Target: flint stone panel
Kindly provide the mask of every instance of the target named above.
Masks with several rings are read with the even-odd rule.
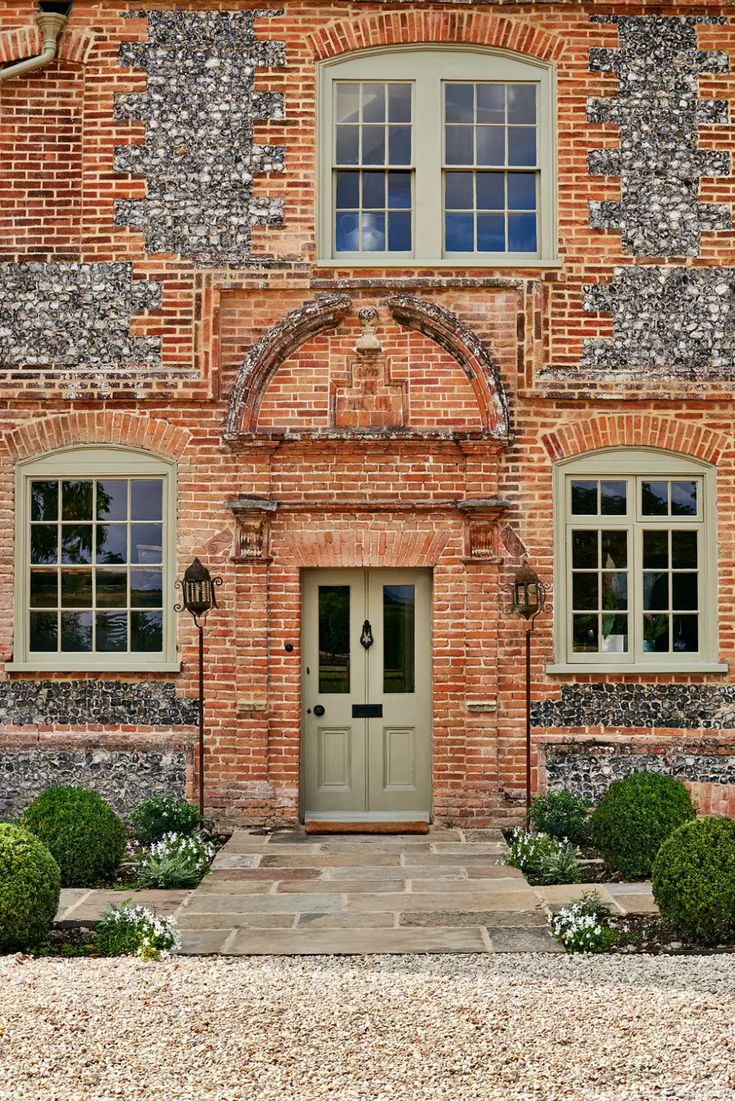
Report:
[[[148,12],[148,42],[121,44],[120,63],[148,71],[147,91],[116,96],[116,117],[146,122],[146,143],[116,149],[116,171],[145,176],[147,183],[147,198],[116,202],[116,223],[143,231],[147,253],[169,252],[196,259],[199,264],[238,264],[250,259],[252,227],[282,224],[282,201],[254,195],[254,176],[284,170],[284,147],[254,142],[254,123],[282,119],[285,112],[281,93],[253,91],[256,69],[285,65],[284,43],[255,38],[255,21],[284,14],[276,9],[230,12]]]
[[[174,684],[162,681],[140,681],[132,682],[88,680],[68,681],[25,680],[0,682],[0,726],[97,724],[101,725],[192,726],[198,722],[198,704],[196,700],[177,697]]]
[[[96,368],[144,367],[161,365],[161,342],[159,337],[133,337],[130,330],[132,314],[159,307],[161,300],[161,283],[133,279],[132,265],[128,263],[0,263],[0,365],[7,367]]]
[[[617,746],[594,746],[585,751],[570,751],[565,748],[548,746],[546,750],[546,768],[547,790],[553,792],[564,790],[583,797],[590,803],[599,802],[611,783],[639,770],[671,775],[683,781],[729,785],[735,784],[735,756],[707,754],[675,750],[664,750],[654,753],[624,752]]]
[[[617,24],[620,44],[619,50],[597,49],[590,50],[589,70],[616,73],[620,89],[616,98],[588,100],[588,117],[591,122],[616,124],[620,130],[619,149],[596,149],[589,154],[589,171],[594,175],[621,177],[621,200],[590,203],[590,224],[595,228],[621,230],[623,248],[636,256],[663,257],[698,257],[701,235],[705,231],[732,228],[732,215],[728,206],[699,203],[701,177],[730,175],[730,157],[726,152],[698,149],[700,123],[727,123],[727,102],[699,100],[698,93],[700,73],[728,73],[730,61],[724,52],[697,50],[696,23],[725,23],[724,17],[697,18],[600,16],[591,21]]]
[[[531,723],[534,727],[561,728],[603,727],[608,728],[646,727],[690,729],[735,729],[735,685],[599,683],[562,685],[560,699],[539,701],[532,705]]]
[[[183,799],[185,790],[186,764],[184,751],[141,752],[118,750],[50,750],[35,747],[19,749],[0,749],[0,820],[17,816],[37,795],[50,786],[79,786],[97,791],[121,815],[126,816],[142,801],[153,795],[165,795]]]

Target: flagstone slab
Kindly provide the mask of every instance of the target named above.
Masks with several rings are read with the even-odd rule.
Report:
[[[295,928],[343,928],[352,929],[386,927],[393,928],[396,924],[396,917],[395,913],[372,912],[370,913],[303,913],[298,916]]]
[[[55,920],[56,923],[61,923],[71,911],[81,903],[86,897],[92,893],[91,888],[63,888],[60,893],[59,902]]]
[[[460,880],[466,878],[464,869],[460,867],[447,867],[440,865],[426,867],[413,866],[379,867],[368,866],[360,867],[347,867],[328,869],[323,877],[322,882],[340,881],[346,879],[376,879],[399,880],[442,879]]]
[[[448,866],[456,865],[466,867],[481,865],[497,865],[502,864],[503,857],[501,853],[479,853],[475,855],[471,852],[467,851],[471,846],[459,847],[455,850],[446,851],[439,853],[418,853],[406,852],[403,857],[406,866],[417,865],[430,866],[434,864]]]
[[[656,914],[660,911],[652,895],[640,893],[620,894],[614,896],[615,902],[623,914]]]
[[[395,892],[401,889],[401,884],[405,885],[407,881],[361,879],[329,881],[323,879],[316,882],[312,881],[301,882],[297,881],[290,882],[288,881],[276,883],[276,893],[297,894],[314,893],[315,888],[342,893],[368,893],[377,894]]]
[[[218,867],[201,881],[205,883],[216,877],[218,881],[229,881],[233,882],[255,880],[274,880],[274,874],[271,868],[226,868]],[[278,881],[289,880],[311,880],[316,879],[322,874],[320,868],[290,868],[278,870]]]
[[[548,929],[543,927],[535,928],[495,927],[489,930],[490,941],[494,952],[501,953],[541,953],[564,954],[564,948],[559,940],[551,935]]]
[[[443,911],[439,910],[424,912],[407,910],[398,915],[400,927],[427,927],[476,926],[491,929],[495,927],[503,928],[507,927],[530,928],[547,927],[547,912],[538,910],[526,911]]]
[[[582,894],[593,894],[614,913],[619,913],[616,901],[602,884],[573,884],[542,886],[537,886],[532,888],[534,892],[539,898],[541,902],[551,907],[566,906],[572,902],[581,898]]]
[[[483,952],[489,950],[481,929],[434,928],[430,929],[400,929],[298,929],[271,933],[246,930],[240,930],[227,946],[226,955],[327,955]]]
[[[495,842],[506,847],[508,846],[501,830],[496,828],[491,828],[472,828],[463,830],[462,834],[464,842]],[[440,840],[444,840],[443,836]]]
[[[287,929],[293,927],[298,915],[287,913],[269,913],[247,914],[237,913],[203,914],[190,914],[185,910],[177,920],[179,928],[194,931],[212,929],[219,929],[233,930],[237,928],[272,929]]]
[[[217,873],[205,878],[198,887],[198,894],[219,894],[242,895],[274,893],[278,882],[274,879],[224,880],[216,879]],[[313,892],[314,888],[314,880],[307,881],[296,881],[298,885]]]
[[[450,853],[460,857],[464,853],[471,857],[486,855],[502,855],[507,851],[507,847],[503,844],[495,843],[476,843],[471,846],[454,844],[448,844],[441,842],[433,842],[430,847],[432,852],[437,854]]]
[[[401,853],[375,852],[362,850],[353,852],[318,854],[318,860],[315,856],[295,855],[264,855],[260,860],[260,866],[272,868],[319,867],[318,868],[396,866],[401,866]],[[420,854],[426,858],[431,854]]]
[[[228,869],[250,869],[258,867],[262,858],[259,853],[244,854],[240,853],[230,853],[226,845],[216,856],[211,866],[213,870]]]
[[[605,888],[611,895],[624,894],[643,894],[652,896],[652,885],[650,881],[644,881],[640,882],[612,882],[604,884]]]
[[[438,893],[447,894],[488,891],[514,892],[527,886],[522,876],[520,882],[517,878],[506,877],[508,878],[467,879],[451,880],[427,879],[409,880],[409,893],[414,894]]]
[[[445,894],[383,894],[377,897],[346,894],[345,899],[345,911],[393,910],[400,911],[408,909],[412,911],[453,910],[532,910],[539,907],[539,901],[531,890],[508,892],[465,892],[453,898]]]
[[[342,896],[338,894],[276,895],[221,895],[209,893],[196,893],[187,908],[187,913],[198,914],[237,913],[289,913],[313,911],[328,912],[342,909]]]
[[[220,954],[228,939],[232,936],[233,930],[230,928],[215,930],[211,929],[197,930],[180,930],[181,938],[181,947],[178,954],[183,955],[205,955]]]

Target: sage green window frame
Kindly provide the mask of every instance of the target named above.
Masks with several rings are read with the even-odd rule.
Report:
[[[597,451],[555,464],[553,475],[554,521],[554,663],[546,666],[546,673],[684,673],[727,672],[728,665],[719,661],[719,642],[717,596],[716,471],[710,464],[674,453],[645,448],[633,449],[614,448]],[[603,529],[624,529],[628,531],[628,581],[629,653],[574,653],[572,636],[572,567],[569,531],[585,527]],[[679,653],[646,652],[643,648],[642,630],[643,598],[642,531],[658,528],[699,529],[698,557],[699,587],[699,650]],[[701,486],[698,517],[690,519],[671,516],[643,516],[635,490],[640,480],[648,477],[654,480],[696,480]],[[626,515],[571,515],[571,481],[588,479],[606,481],[630,479]]]
[[[320,64],[318,78],[317,127],[318,184],[317,209],[318,262],[325,266],[356,267],[425,266],[513,268],[562,267],[557,253],[557,220],[556,67],[518,53],[469,46],[465,48],[419,45],[383,48],[345,55]],[[465,252],[445,254],[443,250],[443,134],[444,124],[443,85],[448,81],[465,82],[532,83],[537,86],[537,119],[539,188],[537,200],[538,220],[538,248],[536,253]],[[387,252],[336,252],[334,245],[335,215],[334,160],[334,84],[338,81],[409,82],[413,84],[413,113],[412,117],[414,189],[413,251],[394,254]]]
[[[21,461],[16,467],[14,634],[15,640],[13,661],[4,665],[7,672],[76,672],[87,671],[110,672],[175,672],[180,670],[180,663],[176,661],[176,626],[173,608],[176,559],[176,463],[148,452],[112,445],[71,447]],[[106,478],[156,478],[162,480],[162,628],[163,644],[161,652],[120,653],[112,652],[33,652],[29,650],[31,481],[47,479],[99,479]]]

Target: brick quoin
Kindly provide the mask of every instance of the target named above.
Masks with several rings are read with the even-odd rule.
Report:
[[[535,704],[563,708],[569,688],[629,686],[641,702],[663,685],[688,700],[681,726],[652,726],[648,709],[599,724],[534,725],[533,782],[537,790],[575,784],[597,798],[605,781],[641,761],[684,778],[703,813],[735,816],[735,720],[728,709],[731,673],[550,673],[555,592],[552,483],[554,463],[605,448],[654,448],[714,464],[717,475],[719,660],[730,667],[735,657],[735,441],[733,437],[735,359],[726,336],[732,313],[712,335],[705,320],[730,307],[733,281],[735,176],[721,157],[684,213],[692,234],[685,256],[632,252],[643,214],[621,199],[621,175],[632,189],[631,166],[593,175],[594,152],[620,150],[626,117],[613,118],[594,103],[614,102],[643,35],[663,44],[650,64],[695,66],[699,101],[735,101],[735,22],[730,6],[695,0],[685,4],[532,2],[381,3],[376,0],[287,0],[264,13],[236,0],[75,1],[56,62],[36,73],[0,82],[0,763],[33,750],[51,783],[59,753],[103,753],[112,772],[165,755],[169,790],[196,795],[196,636],[188,615],[177,616],[177,673],[20,672],[3,669],[14,658],[15,464],[71,446],[108,446],[149,452],[176,463],[178,577],[196,554],[223,580],[207,629],[207,811],[226,823],[295,824],[302,819],[302,594],[304,569],[427,569],[432,575],[432,816],[437,825],[498,825],[521,820],[525,795],[524,624],[509,612],[511,578],[526,555],[549,588],[549,607],[536,622],[531,690]],[[319,264],[315,237],[317,66],[353,52],[424,45],[480,48],[553,65],[556,78],[557,266]],[[159,157],[145,153],[156,134],[176,130],[176,97],[198,101],[206,74],[242,65],[252,52],[252,88],[238,68],[234,104],[250,128],[239,153],[249,180],[229,191],[216,182],[230,170],[228,142],[189,130]],[[146,99],[148,80],[167,55],[157,19],[175,14],[220,65],[188,78],[186,65],[165,67],[172,94]],[[0,10],[0,64],[31,56],[41,49],[32,0],[9,0]],[[639,354],[631,271],[660,281],[662,323]],[[732,125],[721,107],[701,107],[694,148],[724,155],[732,148]],[[60,685],[80,702],[72,722],[30,715],[19,695],[35,683],[44,700]],[[139,685],[142,700],[128,724],[110,720],[87,687],[96,678],[110,693]],[[681,312],[680,284],[700,311],[678,343],[668,335]],[[366,322],[361,310],[375,311],[375,360],[359,358]],[[208,28],[219,12],[233,15],[231,53]],[[721,725],[700,728],[701,698],[723,700]],[[171,691],[181,706],[177,721],[155,722]],[[260,501],[261,511],[232,508],[237,497]],[[59,322],[52,304],[62,294],[70,312]],[[17,793],[18,808],[34,794],[30,786]]]

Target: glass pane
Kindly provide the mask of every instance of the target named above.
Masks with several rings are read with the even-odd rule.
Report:
[[[470,123],[474,121],[474,84],[457,84],[447,83],[445,87],[445,122]]]
[[[148,480],[146,481],[132,481],[131,486],[131,519],[136,520],[162,520],[162,496],[163,482],[159,480]]]
[[[597,495],[598,485],[597,481],[581,481],[573,480],[571,484],[571,510],[574,515],[596,515],[598,511],[598,500]]]
[[[362,174],[362,208],[384,209],[385,205],[385,172],[366,172]]]
[[[513,252],[535,252],[537,248],[537,222],[535,214],[515,214],[511,213],[508,217],[508,251]]]
[[[30,606],[36,608],[56,608],[58,604],[58,570],[32,570],[30,586]]]
[[[366,165],[383,165],[385,162],[385,126],[363,126],[362,159],[362,163]]]
[[[508,165],[531,166],[536,165],[536,129],[531,127],[508,127]]]
[[[43,482],[34,480],[31,484],[31,518],[34,522],[38,520],[55,521],[58,517],[58,482],[54,481]]]
[[[380,83],[364,83],[362,87],[363,95],[363,112],[362,121],[369,123],[379,123],[385,121],[385,95],[386,89],[384,84]]]
[[[360,128],[357,126],[338,126],[336,129],[336,162],[339,164],[359,164],[359,138]]]
[[[503,173],[495,172],[484,172],[476,174],[477,208],[483,210],[492,210],[503,211],[505,206],[505,177]]]
[[[131,529],[131,559],[133,563],[152,564],[159,564],[162,560],[162,526],[158,524],[132,524]]]
[[[56,524],[41,524],[31,526],[31,564],[52,564],[58,561],[58,529]]]
[[[98,524],[96,531],[97,547],[96,562],[103,564],[121,564],[127,562],[127,544],[128,524],[112,524],[108,525]]]
[[[56,652],[58,648],[58,625],[56,612],[30,612],[30,626],[29,649],[34,652]]]
[[[394,209],[411,208],[411,173],[405,172],[388,172],[388,207]]]
[[[386,246],[385,231],[385,214],[381,213],[365,213],[361,215],[362,251],[385,251]]]
[[[96,617],[96,651],[105,652],[116,652],[127,651],[127,612],[97,612]]]
[[[492,123],[503,124],[505,120],[505,95],[506,91],[504,85],[477,85],[477,123]]]
[[[136,652],[156,652],[162,650],[162,611],[134,611],[130,613],[131,627],[131,651]]]
[[[61,570],[61,603],[63,607],[86,608],[92,607],[93,601],[92,578],[92,570],[82,569],[84,570]]]
[[[575,653],[598,652],[599,648],[598,642],[599,636],[598,615],[574,615],[573,620],[573,649]]]
[[[64,481],[62,485],[62,520],[92,520],[93,485],[93,481]]]
[[[336,206],[340,209],[346,208],[355,209],[359,208],[359,189],[360,173],[356,171],[338,171],[336,174]]]
[[[505,165],[505,130],[501,127],[479,127],[476,132],[477,165]]]
[[[672,578],[672,609],[677,610],[698,610],[698,573],[673,573]]]
[[[410,251],[412,246],[412,226],[410,213],[397,213],[391,212],[388,217],[388,251]]]
[[[672,620],[673,633],[672,648],[674,652],[694,652],[698,650],[698,615],[673,615]]]
[[[607,615],[603,614],[601,618],[602,624],[602,652],[611,653],[628,653],[628,615]]]
[[[669,568],[669,550],[668,546],[669,534],[667,530],[661,531],[643,531],[643,568]]]
[[[644,652],[669,652],[669,615],[644,615]]]
[[[359,84],[338,83],[336,87],[336,122],[341,123],[357,123],[359,119]]]
[[[606,569],[625,569],[627,565],[627,530],[602,530],[601,535],[601,566]]]
[[[598,531],[576,530],[572,532],[572,568],[589,568],[596,569],[599,563],[598,556]]]
[[[65,652],[92,652],[92,624],[93,616],[92,612],[61,612],[61,650]]]
[[[446,133],[445,164],[470,165],[474,163],[473,152],[473,127],[446,126]]]
[[[446,214],[445,219],[445,249],[450,252],[463,252],[474,251],[474,216],[470,214]]]
[[[131,570],[131,584],[130,603],[131,607],[162,607],[162,574],[160,570],[135,570]]]
[[[536,124],[536,88],[532,85],[509,85],[507,90],[508,104],[508,123]]]
[[[473,174],[469,172],[448,172],[445,176],[445,208],[453,210],[472,210],[474,206],[473,183]]]
[[[318,603],[319,693],[350,693],[350,586],[319,586]]]
[[[669,576],[668,572],[663,573],[643,572],[643,607],[647,610],[664,610],[669,608]]]
[[[388,129],[389,151],[389,163],[393,165],[410,165],[412,157],[411,143],[411,129],[407,126],[390,126]]]
[[[128,484],[126,480],[103,481],[96,482],[96,519],[113,520],[126,520],[128,515],[127,509],[128,501]]]
[[[668,515],[668,482],[654,482],[644,481],[642,484],[642,497],[641,502],[642,514],[647,516],[662,515]]]
[[[671,514],[678,516],[697,516],[697,483],[693,481],[676,481],[671,483]]]
[[[573,578],[573,610],[597,610],[599,606],[598,573],[574,573]]]
[[[338,213],[336,219],[336,251],[354,252],[359,251],[359,215],[356,213]]]
[[[62,563],[81,564],[91,563],[92,557],[93,525],[74,525],[64,524],[62,528]]]
[[[385,693],[409,693],[415,691],[415,588],[412,584],[383,586],[383,607],[384,621],[383,625],[384,643],[383,689]]]
[[[505,234],[505,219],[503,214],[492,214],[490,215],[479,215],[477,221],[477,250],[483,252],[504,252],[506,247]]]
[[[600,487],[601,513],[605,515],[625,515],[627,510],[627,483],[623,481],[602,481]]]
[[[389,108],[388,117],[391,122],[411,122],[411,86],[407,84],[391,84],[389,87]]]
[[[697,541],[697,531],[672,531],[671,535],[672,547],[672,565],[675,569],[690,568],[696,568],[698,564]]]
[[[601,605],[604,610],[623,610],[628,608],[627,574],[620,572],[604,572],[601,576],[602,596]]]
[[[508,209],[513,210],[536,210],[536,173],[508,173]]]
[[[97,570],[96,575],[96,605],[100,607],[127,608],[127,572],[123,570]]]

